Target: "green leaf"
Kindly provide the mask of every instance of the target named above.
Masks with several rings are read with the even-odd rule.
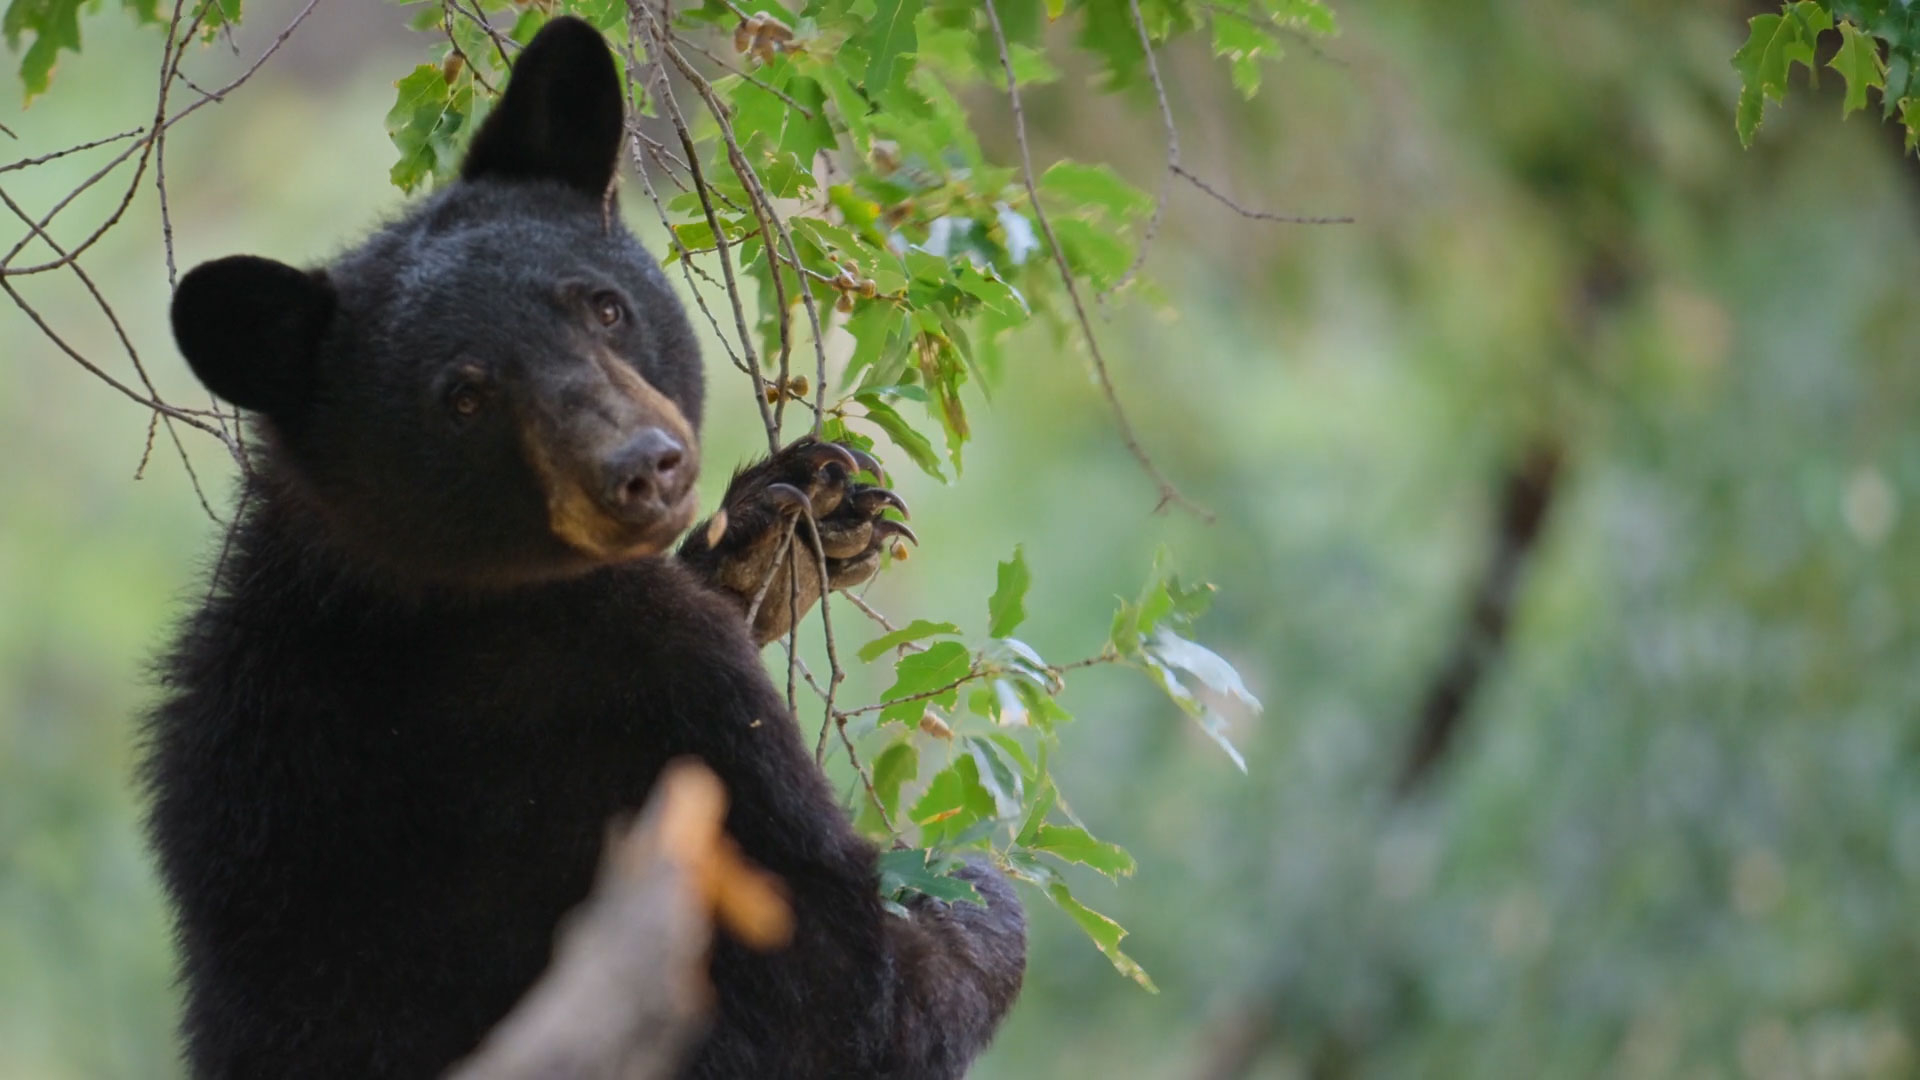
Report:
[[[873,393],[861,393],[855,398],[865,409],[865,418],[876,425],[924,471],[944,483],[945,478],[940,468],[940,458],[928,439],[910,426],[898,413]]]
[[[905,698],[912,698],[881,711],[882,722],[896,720],[911,722],[928,703],[950,707],[958,698],[958,688],[924,698],[916,697],[958,683],[972,670],[972,655],[962,643],[943,640],[924,651],[903,656],[895,665],[895,682],[882,696],[882,701],[895,702]]]
[[[1335,36],[1339,32],[1334,14],[1322,0],[1263,0],[1265,7],[1275,21],[1320,36]]]
[[[864,662],[871,662],[891,649],[903,644],[935,636],[958,636],[961,630],[952,623],[916,619],[906,627],[890,632],[870,642],[858,651],[859,658]]]
[[[1045,852],[1063,860],[1088,866],[1111,878],[1130,876],[1136,871],[1136,862],[1129,853],[1117,845],[1098,840],[1079,826],[1043,824],[1034,830],[1030,838],[1023,838],[1022,843],[1032,849]]]
[[[1019,815],[1023,804],[1024,788],[1020,772],[1015,765],[1007,760],[1005,750],[990,741],[976,737],[969,737],[964,740],[965,749],[975,762],[981,784],[993,798],[995,819],[1009,820]]]
[[[1104,287],[1119,277],[1130,264],[1133,254],[1131,245],[1114,230],[1097,226],[1090,222],[1075,218],[1065,218],[1051,222],[1072,270],[1092,280],[1096,286]]]
[[[1090,165],[1063,160],[1045,171],[1038,183],[1042,192],[1059,200],[1066,206],[1076,209],[1094,207],[1104,211],[1117,221],[1149,215],[1155,205],[1152,197],[1124,180],[1109,165]]]
[[[1278,58],[1281,52],[1278,42],[1262,28],[1243,18],[1216,16],[1212,20],[1214,56],[1229,58],[1232,82],[1244,98],[1251,99],[1257,92],[1261,79],[1260,64],[1263,58]]]
[[[913,51],[916,43],[914,21],[922,6],[921,0],[877,0],[874,15],[869,23],[869,32],[863,39],[869,47],[869,57],[865,75],[865,85],[869,93],[876,93],[894,82],[896,61],[900,54]]]
[[[924,849],[907,849],[886,852],[878,857],[882,895],[898,901],[902,892],[914,892],[948,902],[968,902],[984,907],[984,902],[971,883],[933,869],[930,863],[930,852]]]
[[[1057,791],[1051,777],[1043,772],[1042,779],[1015,838],[1016,845],[1030,846],[1033,839],[1045,825],[1046,820],[1057,800]]]
[[[25,88],[26,103],[47,90],[61,49],[78,52],[81,47],[79,12],[83,0],[12,0],[0,24],[9,48],[18,50],[20,34],[31,31],[35,38],[22,57],[19,73]]]
[[[904,740],[890,746],[875,759],[873,765],[873,780],[876,791],[882,796],[882,801],[891,804],[897,801],[899,790],[904,783],[913,779],[917,772],[918,752],[912,741]]]
[[[1743,146],[1749,146],[1761,120],[1766,98],[1779,101],[1784,98],[1792,65],[1799,62],[1811,69],[1814,62],[1814,44],[1819,32],[1831,26],[1831,15],[1810,0],[1802,0],[1788,6],[1781,15],[1759,15],[1749,21],[1750,37],[1731,61],[1742,76],[1742,88],[1736,112],[1736,129]]]
[[[1119,949],[1119,944],[1127,935],[1127,931],[1114,921],[1081,903],[1073,897],[1066,883],[1056,880],[1046,888],[1048,897],[1074,920],[1120,973],[1131,979],[1150,992],[1157,993],[1157,988],[1143,968]]]
[[[430,181],[450,177],[457,168],[460,152],[459,136],[479,118],[475,106],[471,73],[463,71],[450,84],[439,66],[421,65],[396,83],[397,100],[385,119],[388,132],[401,157],[390,169],[390,179],[397,187],[409,192]]]
[[[1841,75],[1846,84],[1846,92],[1843,104],[1843,116],[1866,107],[1868,87],[1886,89],[1886,69],[1876,41],[1849,22],[1840,22],[1841,45],[1827,65]]]
[[[1024,599],[1031,581],[1030,572],[1024,559],[1023,548],[1017,545],[1011,559],[998,564],[996,589],[988,601],[990,621],[988,635],[997,638],[1007,638],[1025,619]]]
[[[993,821],[997,815],[996,803],[991,793],[982,785],[975,759],[971,755],[961,757],[934,777],[927,789],[912,807],[908,817],[923,829],[925,839],[932,840],[955,833],[982,821]]]

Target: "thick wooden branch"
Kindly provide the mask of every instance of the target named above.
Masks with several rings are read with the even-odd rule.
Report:
[[[595,893],[565,922],[552,967],[470,1058],[449,1073],[451,1080],[661,1080],[675,1076],[707,1024],[713,998],[705,968],[714,925],[754,948],[783,946],[791,935],[792,917],[778,880],[747,863],[721,828],[727,799],[719,780],[701,764],[678,762],[667,767],[638,822],[612,836]]]

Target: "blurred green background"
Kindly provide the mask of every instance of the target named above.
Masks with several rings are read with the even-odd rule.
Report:
[[[1249,106],[1194,40],[1164,58],[1189,165],[1250,206],[1358,217],[1354,226],[1314,229],[1248,222],[1183,185],[1149,263],[1165,303],[1117,297],[1101,323],[1124,399],[1159,462],[1218,522],[1152,514],[1153,492],[1123,451],[1081,359],[1040,333],[1017,344],[956,485],[898,470],[925,546],[871,594],[885,611],[981,626],[996,561],[1022,542],[1036,577],[1024,637],[1056,660],[1097,651],[1116,594],[1131,595],[1163,543],[1182,571],[1222,589],[1199,636],[1238,664],[1268,708],[1234,730],[1250,766],[1244,777],[1138,675],[1110,669],[1076,675],[1058,774],[1080,817],[1139,857],[1135,880],[1078,887],[1134,933],[1126,945],[1163,988],[1155,997],[1120,979],[1061,915],[1035,902],[1028,989],[977,1077],[1891,1077],[1920,1075],[1920,523],[1920,169],[1871,118],[1841,122],[1834,79],[1771,115],[1753,152],[1735,147],[1732,68],[1749,6],[1576,0],[1379,1],[1342,7],[1343,38],[1293,50]],[[9,305],[0,306],[0,1078],[173,1076],[169,940],[129,781],[149,659],[190,603],[217,537],[164,440],[139,480],[146,414],[80,370]],[[337,0],[321,9],[255,82],[170,136],[168,165],[181,265],[241,250],[315,262],[398,206],[382,119],[420,47],[372,0]],[[1455,642],[1493,544],[1502,478],[1542,445],[1565,462],[1514,600],[1513,621],[1428,782],[1407,800],[1392,797],[1422,701]],[[0,161],[135,126],[149,112],[160,38],[109,12],[85,22],[86,48],[25,113],[11,78],[0,93]],[[168,335],[158,211],[149,190],[87,260],[164,391],[194,400]],[[1029,101],[1042,153],[1108,161],[1150,188],[1162,143],[1148,101],[1100,99],[1073,77]],[[709,497],[759,436],[745,385],[711,358]],[[47,274],[18,286],[80,350],[126,372],[109,333],[73,282]],[[41,211],[99,163],[0,173],[0,191]],[[292,10],[259,0],[239,40],[252,57]],[[230,474],[211,440],[187,441],[222,510]],[[70,210],[69,240],[111,211],[110,189]],[[998,98],[981,96],[989,146],[1009,151]],[[194,61],[210,74],[239,63],[219,45]]]

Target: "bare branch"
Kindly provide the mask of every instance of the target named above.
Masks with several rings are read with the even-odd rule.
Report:
[[[784,943],[792,933],[792,913],[775,878],[747,864],[721,828],[727,799],[719,780],[704,766],[684,761],[667,767],[637,825],[612,838],[595,892],[567,921],[552,966],[507,1018],[494,1028],[474,1055],[448,1075],[457,1080],[663,1080],[676,1076],[704,1028],[714,1000],[705,968],[715,922],[749,946],[764,949]]]
[[[1124,444],[1139,465],[1156,485],[1159,495],[1158,510],[1175,503],[1210,524],[1214,516],[1184,495],[1164,474],[1140,443],[1120,401],[1070,267],[1041,204],[1034,177],[1023,109],[1006,38],[993,0],[983,0],[1005,74],[1017,142],[1020,153],[1023,179],[1035,218],[1045,238],[1073,307],[1098,379]]]
[[[1237,214],[1250,219],[1292,224],[1319,225],[1351,224],[1354,220],[1351,216],[1305,216],[1280,214],[1246,208],[1214,187],[1178,163],[1169,166],[1170,172],[1181,177]]]

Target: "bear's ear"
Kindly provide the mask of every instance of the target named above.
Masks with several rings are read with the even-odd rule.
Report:
[[[475,137],[462,166],[462,178],[552,179],[560,181],[595,198],[604,194],[614,175],[623,122],[621,91],[613,57],[601,33],[582,19],[565,16],[549,21],[520,54],[511,72],[507,89]]]
[[[171,320],[177,344],[199,380],[217,396],[239,407],[285,419],[304,407],[310,397],[317,347],[336,309],[336,294],[322,272],[310,273],[266,258],[234,256],[199,265],[180,281],[171,304]]]

